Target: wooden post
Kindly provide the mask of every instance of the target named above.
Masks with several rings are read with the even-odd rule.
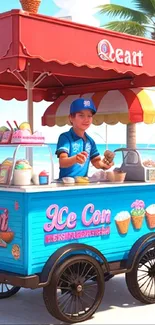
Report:
[[[30,69],[30,65],[28,62],[27,77],[26,87],[27,91],[27,119],[30,125],[32,133],[33,133],[33,74],[31,70]]]
[[[27,72],[27,80],[26,84],[27,94],[27,120],[29,123],[31,128],[32,134],[33,132],[33,73],[30,68],[30,63],[28,63]],[[26,147],[26,158],[29,162],[32,167],[33,165],[33,148],[28,147],[27,149]]]

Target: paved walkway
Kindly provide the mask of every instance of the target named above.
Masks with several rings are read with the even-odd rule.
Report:
[[[92,318],[84,323],[82,324],[155,324],[155,316],[154,318],[155,305],[143,305],[134,299],[130,294],[127,289],[126,284],[124,279],[124,275],[115,276],[115,277],[106,283],[106,289],[104,297],[100,306],[98,310]],[[16,325],[18,324],[22,325],[31,324],[44,324],[49,325],[62,324],[62,323],[51,317],[47,311],[43,301],[42,294],[42,289],[31,290],[27,289],[21,289],[15,296],[6,299],[0,300],[0,324],[12,324]]]

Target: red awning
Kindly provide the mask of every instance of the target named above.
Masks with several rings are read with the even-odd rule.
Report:
[[[141,38],[93,27],[83,25],[60,19],[40,15],[29,14],[25,12],[17,10],[12,11],[0,14],[0,98],[8,100],[15,98],[18,100],[25,100],[27,96],[26,90],[27,86],[27,82],[30,82],[29,86],[33,88],[33,101],[40,101],[44,99],[48,101],[52,101],[62,94],[68,95],[77,94],[84,92],[93,92],[101,90],[120,89],[135,87],[155,86],[155,65],[153,65],[155,54],[155,41]]]
[[[155,91],[141,88],[135,89],[125,89],[99,92],[75,95],[63,96],[59,98],[51,105],[47,108],[42,118],[42,125],[54,126],[55,125],[62,126],[69,123],[68,117],[69,113],[70,105],[73,100],[80,97],[88,98],[92,98],[94,102],[97,109],[97,113],[98,114],[94,115],[93,124],[99,125],[104,122],[108,124],[115,124],[119,122],[126,124],[131,123],[144,122],[150,124],[155,122]]]

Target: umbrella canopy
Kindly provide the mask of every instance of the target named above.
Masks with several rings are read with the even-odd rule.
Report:
[[[18,10],[12,10],[11,12],[0,13],[0,98],[7,100],[14,98],[18,100],[24,100],[28,99],[28,120],[33,131],[33,101],[38,102],[42,100],[51,101],[57,100],[51,111],[53,115],[54,106],[56,111],[57,104],[68,96],[90,93],[94,100],[99,111],[100,96],[96,93],[118,89],[122,97],[125,89],[141,87],[146,87],[155,86],[155,65],[153,64],[155,55],[155,42],[151,40],[111,31],[75,23],[66,20],[54,18],[37,14],[33,14]],[[142,113],[142,102],[141,106],[129,105],[129,107],[134,107],[127,114],[128,108],[128,104],[124,105],[126,110],[119,113],[123,122],[137,121],[137,118],[132,120],[130,112],[136,110],[135,116],[139,116],[138,121],[144,119],[146,113]],[[109,105],[109,113],[96,115],[96,124],[100,124],[104,121],[113,124],[119,120],[118,114],[113,113]],[[43,124],[53,125],[53,123],[64,124],[67,122],[61,118],[59,122],[52,118],[52,123],[43,118]],[[129,96],[127,103],[133,102],[132,97]],[[138,94],[134,98],[134,103],[139,100]],[[114,101],[116,110],[117,102],[115,97]],[[105,93],[105,99],[109,95]],[[104,99],[101,93],[101,99]]]
[[[18,100],[24,100],[28,98],[27,89],[32,90],[33,96],[33,101],[42,101],[40,100],[53,101],[61,95],[78,94],[82,92],[93,92],[101,90],[122,89],[126,88],[147,87],[155,85],[155,65],[153,64],[155,55],[155,41],[111,31],[75,23],[66,20],[54,18],[37,14],[30,14],[21,10],[12,10],[11,12],[0,13],[0,98],[7,100],[14,98]]]
[[[94,102],[98,112],[93,116],[93,124],[98,125],[102,124],[104,122],[108,124],[115,124],[119,122],[125,124],[141,122],[144,122],[148,124],[151,124],[155,122],[155,90],[146,89],[140,88],[124,89],[119,90],[105,91],[89,93],[82,93],[77,95],[61,96],[52,104],[47,108],[42,118],[42,125],[54,126],[55,125],[62,126],[69,123],[68,116],[71,102],[77,98],[82,97],[87,99],[91,97]]]

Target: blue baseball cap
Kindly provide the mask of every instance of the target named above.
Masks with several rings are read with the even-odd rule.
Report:
[[[85,110],[90,109],[94,115],[96,112],[96,108],[92,100],[92,99],[79,98],[75,100],[74,100],[71,105],[70,108],[70,114],[72,114],[82,111],[80,110]]]

